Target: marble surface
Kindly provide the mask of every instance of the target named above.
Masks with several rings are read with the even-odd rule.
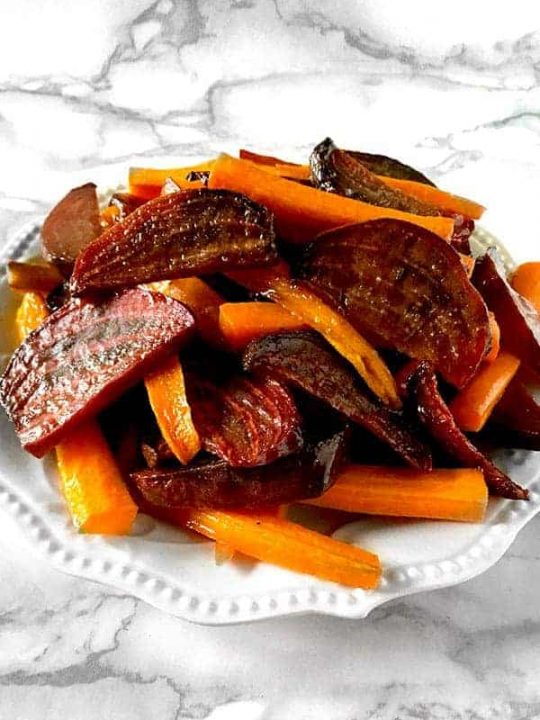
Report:
[[[0,7],[0,237],[3,243],[25,221],[38,217],[67,187],[67,174],[92,180],[94,167],[175,153],[197,159],[242,145],[301,159],[314,143],[330,133],[339,144],[395,155],[418,166],[447,188],[483,201],[489,208],[484,225],[504,240],[519,260],[538,257],[538,177],[540,169],[540,6],[531,0],[498,3],[453,1],[451,13],[426,0],[387,0],[338,3],[329,0],[121,1],[20,0]],[[221,628],[197,627],[167,616],[130,597],[54,572],[31,554],[7,517],[0,520],[0,720],[198,718],[211,720],[368,719],[520,720],[540,718],[540,519],[531,524],[495,568],[465,585],[394,602],[359,622],[311,617],[262,622],[257,625]]]

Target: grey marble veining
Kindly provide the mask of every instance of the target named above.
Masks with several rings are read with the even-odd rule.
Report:
[[[421,0],[368,0],[344,3],[327,0],[156,1],[66,3],[59,0],[22,0],[0,7],[0,235],[5,241],[21,224],[42,214],[66,187],[68,175],[92,180],[92,169],[103,164],[144,163],[144,158],[174,154],[195,160],[243,145],[301,160],[314,142],[329,134],[341,144],[396,155],[428,172],[445,188],[476,198],[488,206],[484,225],[503,240],[519,260],[539,257],[537,200],[540,165],[540,5],[530,0],[496,3],[455,0],[450,7]],[[311,617],[271,621],[251,626],[213,628],[188,625],[107,588],[55,573],[29,552],[9,520],[3,517],[0,538],[0,720],[195,718],[214,720],[357,720],[372,719],[529,720],[540,717],[540,521],[533,522],[494,569],[466,585],[394,602],[359,622]]]

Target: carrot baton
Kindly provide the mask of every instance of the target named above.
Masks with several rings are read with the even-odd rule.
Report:
[[[250,515],[239,512],[208,510],[170,511],[164,512],[160,509],[159,516],[205,536],[256,559],[291,570],[352,587],[372,589],[378,585],[381,574],[380,562],[376,554],[320,534],[284,519],[263,513]]]
[[[497,403],[502,397],[506,389],[516,373],[520,365],[520,360],[509,353],[502,351],[492,363],[484,365],[477,374],[465,388],[458,393],[449,406],[458,426],[463,430],[473,432],[479,432],[485,425]]]
[[[488,497],[488,491],[481,471],[476,469],[436,469],[426,472],[411,469],[377,466],[351,465],[341,473],[334,485],[320,497],[305,502],[311,505],[356,513],[474,522],[481,522],[484,518]]]
[[[383,208],[322,191],[272,175],[249,161],[233,158],[227,155],[221,155],[215,162],[210,174],[208,188],[227,189],[243,193],[272,210],[276,217],[278,229],[285,238],[297,242],[309,241],[316,235],[324,231],[348,224],[352,224],[383,217],[405,220],[426,228],[446,239],[451,237],[454,225],[453,220],[443,217],[425,217],[387,208]]]
[[[219,324],[221,332],[230,347],[236,351],[243,350],[250,341],[278,331],[303,329],[307,326],[297,317],[284,308],[273,303],[255,302],[247,302],[243,303],[225,303],[219,307]]]

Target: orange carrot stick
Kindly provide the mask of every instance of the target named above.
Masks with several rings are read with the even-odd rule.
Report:
[[[312,575],[321,579],[349,586],[370,589],[377,586],[381,572],[379,559],[375,554],[322,535],[286,520],[266,514],[249,515],[244,513],[209,510],[189,510],[168,514],[171,521],[176,522],[213,540],[224,543],[235,550],[262,561],[267,562],[295,571]]]
[[[327,305],[316,295],[300,284],[284,279],[274,280],[267,292],[268,297],[283,307],[303,322],[317,331],[344,357],[353,365],[371,390],[385,403],[398,408],[400,404],[394,379],[386,365],[378,353],[352,326],[344,317]]]
[[[476,220],[480,219],[485,210],[483,206],[471,200],[452,194],[430,185],[414,181],[383,176],[378,176],[380,180],[390,187],[400,190],[414,197],[419,200],[432,204],[440,210],[464,215]]]
[[[156,168],[143,168],[133,167],[129,169],[129,192],[138,197],[149,199],[159,196],[162,186],[169,177],[182,189],[194,189],[204,187],[200,181],[190,181],[185,178],[192,172],[205,172],[210,171],[213,165],[213,161],[209,160],[201,163],[190,166],[164,169]]]
[[[446,239],[450,238],[453,228],[453,222],[450,218],[415,215],[387,208],[383,208],[322,191],[272,175],[253,163],[222,154],[215,162],[210,174],[209,187],[217,189],[228,189],[243,193],[272,210],[276,217],[278,231],[286,238],[292,241],[304,242],[312,239],[316,234],[342,225],[358,223],[377,218],[387,217],[405,220],[426,228]]]
[[[500,350],[501,333],[500,328],[496,320],[494,313],[488,310],[489,321],[489,325],[491,336],[491,347],[488,353],[483,360],[487,363],[491,363],[498,357]]]
[[[236,351],[242,350],[250,341],[278,331],[291,330],[296,330],[306,327],[304,323],[285,309],[273,303],[254,302],[226,303],[219,307],[219,323],[221,332],[230,347]]]
[[[413,469],[373,466],[351,465],[343,472],[333,486],[320,497],[305,502],[316,506],[358,513],[404,517],[413,517],[470,522],[480,522],[484,518],[488,497],[488,491],[481,471],[476,469],[437,469],[430,472],[421,472]]]
[[[85,423],[74,430],[57,446],[56,450],[61,489],[74,525],[82,532],[116,535],[128,534],[137,514],[137,507],[128,492],[114,458],[102,433],[95,421]]]
[[[200,439],[192,419],[190,407],[187,400],[183,371],[180,362],[177,357],[173,356],[164,361],[149,375],[145,379],[145,385],[150,403],[162,435],[174,454],[183,464],[187,464],[201,449]]]
[[[432,205],[440,210],[464,215],[474,219],[480,219],[485,210],[483,206],[466,198],[461,197],[429,185],[410,180],[394,178],[386,176],[377,176],[382,182],[391,187]],[[283,166],[284,168],[292,165],[298,168],[295,175],[289,176],[301,179],[308,179],[310,175],[310,165],[298,165],[269,156],[260,155],[247,150],[240,150],[240,158],[253,162],[260,166],[275,167]]]
[[[483,428],[494,408],[503,395],[505,390],[519,368],[520,360],[506,351],[502,351],[492,363],[483,365],[478,373],[466,387],[458,393],[449,406],[458,426],[465,431],[478,432]]]
[[[512,277],[511,283],[513,288],[525,298],[540,312],[540,262],[528,262],[519,266],[515,271]]]
[[[124,534],[128,532],[137,514],[137,507],[128,492],[114,458],[103,435],[96,422],[92,421],[83,424],[74,430],[56,448],[60,485],[69,512],[75,527],[83,532],[107,534]],[[46,304],[42,297],[34,293],[26,293],[16,316],[16,325],[21,341],[44,321],[48,313]]]

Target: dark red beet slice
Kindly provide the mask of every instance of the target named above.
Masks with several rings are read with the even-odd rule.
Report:
[[[515,378],[510,384],[494,410],[487,431],[487,435],[494,434],[499,444],[505,447],[518,448],[540,451],[540,405],[529,390],[519,378]]]
[[[59,266],[64,273],[70,271],[80,252],[102,233],[96,187],[93,183],[88,183],[82,186],[72,189],[50,212],[43,224],[41,231],[43,255],[48,260]]]
[[[414,398],[418,415],[421,421],[430,435],[448,455],[466,467],[476,467],[482,470],[487,484],[492,494],[512,499],[528,499],[528,491],[515,483],[476,448],[457,426],[451,413],[443,399],[439,391],[435,374],[427,362],[417,362],[410,366],[411,371],[409,375],[409,391]]]
[[[533,306],[513,289],[507,280],[504,268],[497,256],[496,250],[491,250],[476,261],[472,281],[495,316],[501,330],[501,340],[503,345],[518,357],[536,373],[540,373],[540,316]]]
[[[55,446],[74,425],[95,414],[142,377],[154,363],[177,347],[188,337],[194,324],[193,317],[183,305],[158,293],[134,289],[113,297],[100,304],[72,301],[51,315],[39,329],[29,335],[27,339],[15,352],[0,382],[0,400],[14,424],[22,445],[39,458]]]
[[[313,288],[334,304],[351,323],[377,346],[395,349],[411,357],[430,361],[446,380],[457,387],[462,387],[473,377],[489,346],[490,334],[487,309],[482,299],[467,277],[458,254],[441,238],[427,230],[406,222],[390,219],[381,219],[345,227],[323,234],[307,248],[300,271]]]
[[[310,157],[310,163],[312,178],[318,188],[326,191],[335,193],[382,207],[391,208],[419,215],[436,216],[442,215],[436,207],[388,186],[373,172],[352,155],[337,147],[329,137],[315,147]]]
[[[356,151],[347,150],[346,152],[360,162],[373,173],[378,175],[400,179],[415,181],[435,187],[435,185],[432,181],[419,171],[410,166],[390,157],[382,155]]]
[[[198,189],[182,191],[152,199],[131,213],[125,220],[110,227],[79,256],[73,273],[72,288],[75,295],[94,290],[109,290],[159,280],[276,263],[277,257],[272,215],[268,210],[242,195],[227,191]]]
[[[157,506],[170,508],[187,507],[238,508],[248,509],[273,506],[319,496],[332,484],[341,466],[344,438],[343,433],[336,433],[328,438],[309,444],[299,453],[278,460],[270,464],[251,468],[233,468],[221,460],[212,460],[174,469],[153,468],[132,473],[130,477],[137,493],[141,495],[145,501]]]
[[[251,342],[243,354],[243,366],[249,371],[267,373],[295,386],[326,403],[385,442],[409,464],[424,469],[431,468],[431,456],[429,451],[414,435],[404,422],[400,415],[381,406],[371,399],[361,385],[353,369],[315,333],[301,331],[272,334]]]
[[[302,447],[302,438],[300,430],[300,418],[293,399],[288,390],[276,380],[271,378],[250,379],[236,376],[226,386],[220,387],[206,380],[202,381],[191,377],[189,384],[189,400],[195,424],[206,450],[217,455],[233,467],[248,467],[266,464],[297,451]]]

